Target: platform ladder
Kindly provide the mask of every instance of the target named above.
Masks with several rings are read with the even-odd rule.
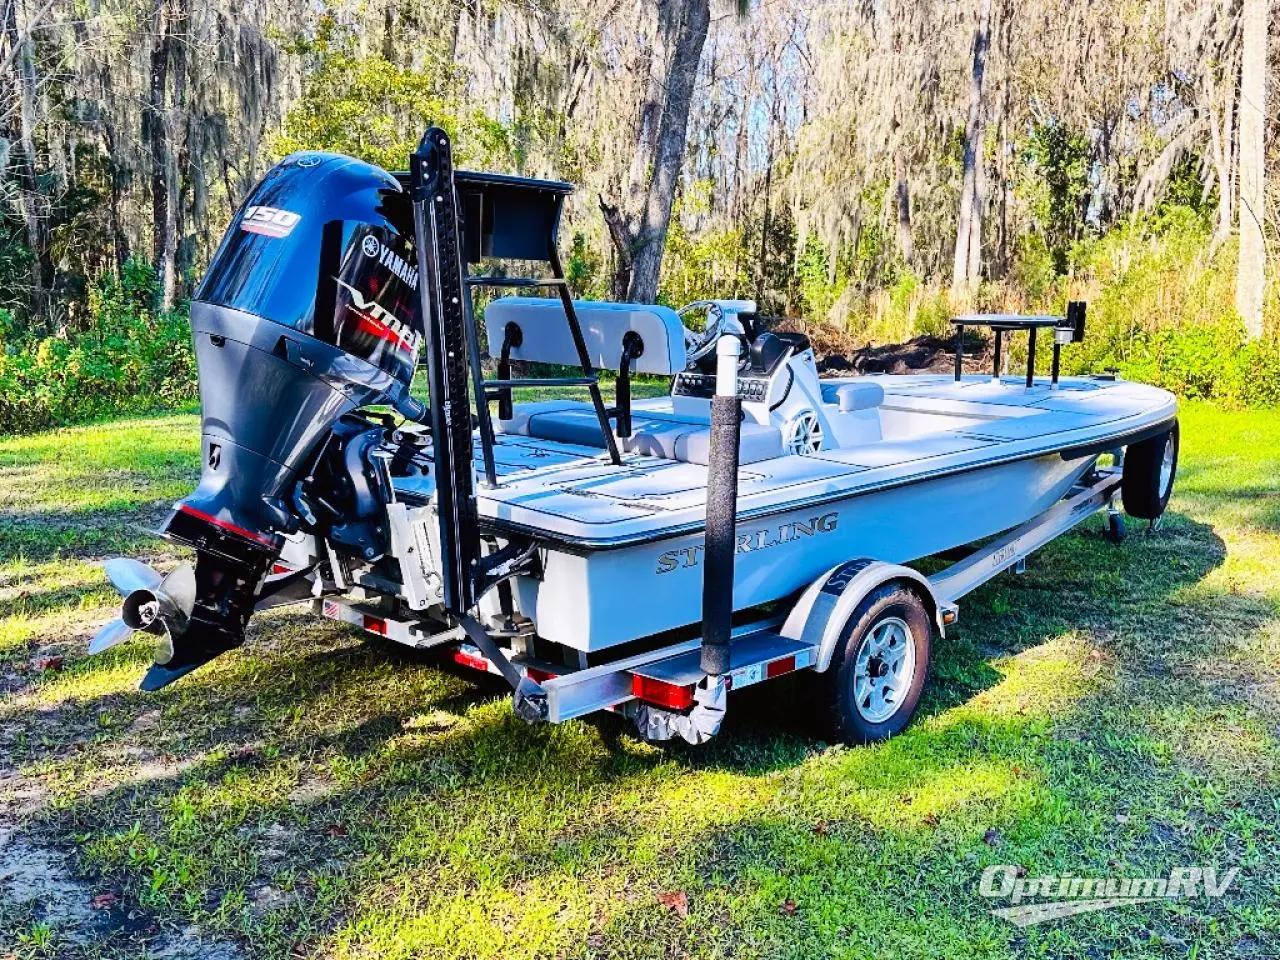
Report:
[[[622,462],[609,418],[617,412],[604,404],[597,372],[593,366],[558,251],[557,236],[564,199],[572,190],[571,184],[486,173],[454,171],[455,187],[464,216],[463,301],[467,342],[481,441],[485,485],[497,486],[491,404],[498,403],[500,416],[511,417],[513,390],[518,387],[587,387],[605,446],[614,465]],[[553,290],[559,296],[579,360],[580,375],[563,377],[515,377],[511,376],[511,351],[520,346],[518,330],[505,333],[499,352],[497,378],[486,380],[481,363],[473,291],[478,288],[526,290]],[[552,275],[546,279],[470,273],[468,267],[486,256],[502,259],[520,259],[548,264]]]

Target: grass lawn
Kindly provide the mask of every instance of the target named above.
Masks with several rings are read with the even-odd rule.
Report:
[[[1181,483],[1162,532],[1110,545],[1098,517],[1031,559],[1025,577],[1003,576],[965,601],[961,625],[936,647],[931,692],[906,734],[876,748],[846,749],[822,744],[796,716],[796,690],[760,688],[733,700],[722,736],[703,748],[646,745],[617,718],[532,728],[515,719],[500,687],[425,665],[397,666],[365,644],[357,631],[289,609],[256,617],[248,645],[154,696],[135,690],[151,652],[140,639],[88,660],[84,645],[115,605],[97,562],[114,551],[171,564],[174,551],[144,534],[197,476],[197,418],[187,415],[117,422],[0,441],[0,957],[635,957],[1278,956],[1280,940],[1280,414],[1226,413],[1195,405],[1184,411]],[[1158,877],[1185,865],[1240,869],[1225,896],[1131,905],[1021,929],[993,915],[977,887],[984,867],[1010,863],[1038,875]]]

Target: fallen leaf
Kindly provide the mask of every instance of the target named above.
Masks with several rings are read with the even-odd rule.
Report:
[[[780,911],[783,915],[792,916],[796,914],[797,910],[797,906],[793,899],[787,898],[789,899],[784,900],[780,907]]]
[[[339,824],[332,824],[327,827],[326,832],[329,837],[334,838],[340,838],[348,836],[348,829]]]
[[[998,846],[1004,841],[1002,835],[996,828],[988,828],[984,834],[984,842],[993,847]]]
[[[95,910],[110,908],[119,902],[119,896],[115,892],[110,891],[98,894],[92,897],[90,903],[91,908]]]
[[[940,816],[935,812],[927,812],[923,817],[923,821],[927,826],[935,827],[940,823]]]
[[[815,824],[812,831],[815,835],[822,836],[826,836],[830,834],[830,829],[826,821],[820,821]]]
[[[665,908],[683,918],[688,917],[688,901],[687,894],[682,890],[662,892],[658,894],[658,901]]]
[[[53,656],[37,661],[36,668],[43,671],[59,671],[63,668],[64,660],[63,656]]]

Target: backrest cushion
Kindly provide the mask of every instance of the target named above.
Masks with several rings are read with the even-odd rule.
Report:
[[[631,363],[632,372],[670,376],[685,368],[684,328],[674,310],[664,306],[586,301],[574,301],[590,361],[599,369],[618,370],[623,348],[623,338],[629,332],[636,332],[643,344],[643,353]],[[489,304],[484,312],[490,355],[499,356],[508,323],[514,323],[521,331],[522,345],[511,350],[511,359],[566,365],[578,365],[579,359],[559,298],[503,297]]]

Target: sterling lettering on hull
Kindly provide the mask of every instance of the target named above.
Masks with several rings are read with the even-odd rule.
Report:
[[[735,554],[743,554],[785,545],[805,538],[832,532],[837,528],[839,513],[835,511],[806,520],[790,521],[777,526],[767,527],[737,533]],[[679,569],[697,567],[705,547],[700,543],[689,547],[664,552],[657,557],[656,574],[667,574]]]

